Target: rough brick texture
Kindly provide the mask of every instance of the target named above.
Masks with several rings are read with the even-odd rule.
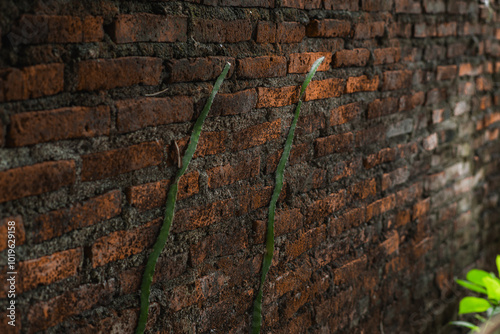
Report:
[[[232,65],[206,117],[192,161],[179,183],[175,214],[166,246],[159,258],[153,280],[147,333],[245,333],[249,331],[252,308],[259,286],[267,229],[268,210],[275,183],[275,175],[306,74],[318,58],[325,57],[305,92],[275,216],[275,254],[264,287],[262,333],[448,333],[461,296],[453,277],[463,277],[472,266],[494,272],[494,256],[500,253],[500,96],[497,83],[500,72],[500,16],[493,0],[493,15],[477,0],[250,0],[104,1],[4,1],[1,6],[0,51],[0,279],[6,283],[8,257],[15,236],[16,327],[9,326],[4,312],[10,302],[7,283],[0,290],[0,333],[133,333],[138,320],[142,274],[164,219],[167,193],[180,166],[196,121],[226,63]]]

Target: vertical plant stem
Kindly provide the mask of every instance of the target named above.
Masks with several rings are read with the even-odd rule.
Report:
[[[202,126],[207,116],[216,95],[220,87],[230,68],[230,64],[227,63],[215,83],[213,89],[205,106],[198,118],[194,126],[187,149],[182,159],[182,164],[176,175],[175,179],[168,192],[167,196],[164,221],[157,239],[153,247],[153,250],[148,259],[143,277],[141,288],[141,307],[138,325],[136,329],[136,334],[140,334],[144,333],[148,318],[150,289],[152,282],[157,261],[159,256],[163,250],[167,241],[174,215],[179,180],[184,174],[187,169],[196,149],[201,132]]]
[[[263,287],[272,262],[274,250],[274,225],[276,204],[282,189],[284,180],[284,169],[291,151],[294,134],[302,103],[302,98],[309,83],[324,59],[324,56],[315,61],[303,84],[299,95],[299,99],[285,144],[284,150],[281,157],[276,171],[275,182],[275,188],[271,200],[268,213],[268,217],[266,239],[266,252],[264,256],[262,267],[262,271],[259,289],[254,303],[252,319],[252,325],[251,334],[259,334],[262,326],[262,309]]]

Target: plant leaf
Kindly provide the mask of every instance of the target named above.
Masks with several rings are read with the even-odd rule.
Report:
[[[484,277],[488,277],[490,276],[488,272],[487,272],[483,270],[473,269],[469,271],[466,276],[467,280],[471,282],[484,287],[483,279]]]
[[[463,321],[452,321],[448,323],[451,325],[453,325],[465,327],[472,330],[479,330],[479,327],[469,322]]]
[[[457,279],[456,280],[457,284],[458,284],[470,290],[480,293],[487,294],[487,293],[486,289],[482,287],[468,281]]]
[[[488,299],[494,300],[498,303],[500,300],[500,283],[490,277],[485,277],[484,279],[483,277],[483,282],[487,290]]]
[[[500,276],[500,255],[497,255],[496,258],[496,264],[499,278]]]
[[[141,306],[138,324],[136,330],[136,334],[140,334],[144,333],[148,318],[150,289],[154,273],[157,260],[164,248],[169,235],[170,230],[174,215],[179,181],[188,167],[191,160],[196,149],[204,121],[207,116],[216,95],[220,87],[230,68],[230,64],[228,62],[217,79],[209,98],[205,105],[194,126],[191,138],[182,160],[182,166],[177,172],[176,177],[169,190],[167,196],[164,221],[157,239],[153,247],[153,250],[148,259],[144,273],[141,288]]]
[[[479,313],[487,311],[491,306],[490,302],[485,299],[481,298],[473,297],[465,297],[460,301],[459,310],[459,314],[475,313]]]
[[[260,284],[256,299],[255,298],[253,309],[251,334],[259,334],[262,326],[262,309],[263,289],[266,277],[270,269],[274,251],[274,224],[276,204],[283,186],[284,174],[285,166],[291,151],[294,133],[300,113],[302,103],[301,99],[308,85],[315,73],[317,69],[325,57],[322,57],[314,62],[302,86],[301,92],[294,116],[285,144],[284,150],[281,157],[276,171],[275,182],[275,186],[269,206],[266,239],[266,252],[264,256]]]

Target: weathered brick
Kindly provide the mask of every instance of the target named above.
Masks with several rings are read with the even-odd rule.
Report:
[[[335,182],[343,178],[355,175],[357,174],[361,167],[361,160],[359,159],[354,159],[349,161],[341,162],[335,165],[333,169],[334,170],[333,175],[334,173],[333,179],[332,177],[331,182]]]
[[[419,1],[411,0],[395,0],[395,9],[396,13],[418,14],[421,14],[422,11],[420,2]]]
[[[338,107],[330,111],[330,126],[334,126],[346,123],[351,121],[357,118],[363,109],[362,103],[356,102],[357,103],[352,103]]]
[[[162,72],[162,61],[160,58],[146,57],[124,57],[115,59],[99,59],[82,61],[77,64],[77,81],[76,90],[100,90],[131,86],[138,84],[151,85],[159,85]]]
[[[128,203],[142,211],[147,210],[165,205],[170,182],[170,180],[163,180],[161,181],[153,182],[131,187],[127,189],[126,193]],[[199,192],[199,172],[194,171],[194,172],[187,173],[180,179],[178,187],[178,200],[183,199],[191,196]]]
[[[238,181],[250,178],[257,176],[260,172],[260,157],[255,158],[250,161],[246,161],[233,165],[230,164],[222,166],[212,168],[207,171],[208,180],[208,184],[209,188],[218,188],[230,184],[234,183]]]
[[[98,17],[86,16],[83,20],[83,42],[98,42],[102,41],[104,37],[104,33],[103,24],[104,20],[102,17]]]
[[[318,246],[327,238],[326,228],[325,224],[320,226],[304,232],[300,232],[296,240],[290,241],[286,244],[285,250],[285,254],[289,260],[295,259],[302,254],[313,248]],[[324,205],[332,205],[332,203],[327,203]]]
[[[271,140],[279,139],[281,135],[281,120],[277,118],[277,120],[256,125],[245,129],[233,135],[233,142],[232,151],[238,151],[261,145]]]
[[[437,30],[437,36],[439,37],[456,36],[457,34],[457,23],[455,22],[445,22],[447,23],[442,23],[438,24],[436,28]]]
[[[393,2],[392,0],[363,0],[362,3],[361,7],[363,11],[372,11],[376,12],[377,11],[387,11],[391,10]]]
[[[301,116],[297,122],[296,135],[299,136],[315,132],[316,130],[325,128],[326,124],[325,117],[323,113],[316,113],[316,114]]]
[[[259,57],[238,59],[238,66],[237,73],[238,77],[251,79],[286,76],[287,69],[287,65],[286,58],[282,56],[263,56]]]
[[[346,202],[346,193],[345,189],[335,193],[330,194],[326,197],[322,199],[316,201],[312,203],[307,207],[307,211],[306,218],[308,223],[315,222],[319,222],[323,219],[345,206]]]
[[[330,224],[329,223],[330,229],[330,236],[334,237],[339,235],[346,231],[347,231],[360,225],[365,222],[365,208],[364,207],[360,208],[355,208],[348,211],[341,216],[332,220]]]
[[[298,102],[300,87],[298,86],[288,86],[286,87],[274,88],[270,88],[258,87],[257,90],[258,97],[257,108],[263,108],[280,107],[290,105]]]
[[[48,285],[76,275],[82,261],[83,256],[83,252],[81,248],[76,248],[59,252],[39,258],[23,261],[16,264],[17,271],[22,272],[29,273],[29,275],[18,275],[16,282],[16,295],[33,289],[41,285]],[[0,298],[7,298],[8,286],[6,283],[0,292]],[[3,270],[2,275],[7,275],[8,270]],[[4,280],[7,278],[4,276]]]
[[[192,265],[198,265],[208,258],[220,256],[225,256],[233,254],[241,250],[248,248],[248,235],[246,230],[242,229],[238,229],[229,234],[221,233],[210,235],[206,237],[198,243],[190,247],[190,257]]]
[[[151,126],[165,125],[173,123],[186,122],[192,119],[194,112],[193,102],[192,98],[185,96],[178,96],[174,97],[154,98],[137,98],[118,101],[115,103],[117,111],[116,121],[118,132],[128,132]]]
[[[293,144],[288,161],[289,164],[292,165],[305,161],[308,154],[309,148],[309,144],[307,143],[300,144],[294,145]],[[283,150],[281,149],[269,156],[267,160],[266,169],[266,174],[273,173],[275,172],[279,162],[282,156]]]
[[[333,281],[336,286],[348,283],[357,280],[360,276],[360,274],[366,270],[367,262],[367,256],[363,256],[360,258],[352,261],[346,264],[339,268],[334,270],[334,275]]]
[[[411,95],[408,95],[400,97],[399,102],[399,111],[405,111],[412,110],[418,106],[420,106],[424,104],[425,100],[425,93],[423,92],[415,92]]]
[[[145,13],[138,13],[134,14],[119,14],[112,24],[110,36],[115,43],[151,42],[174,42],[178,41],[185,42],[187,39],[187,18],[183,17],[157,15]]]
[[[11,68],[0,69],[0,102],[8,101],[23,100],[53,95],[63,91],[64,87],[64,64],[45,64],[26,67],[21,69]]]
[[[65,108],[43,111],[21,113],[12,115],[11,118],[10,130],[8,136],[8,144],[12,146],[21,146],[37,144],[43,142],[88,137],[93,137],[103,135],[108,135],[110,130],[110,111],[108,106],[100,106],[95,108],[77,107]]]
[[[257,101],[257,93],[255,89],[249,89],[230,94],[226,94],[218,93],[215,98],[209,113],[207,117],[226,116],[235,115],[249,112],[256,107]]]
[[[387,48],[375,49],[373,51],[373,56],[374,60],[373,64],[376,65],[390,64],[399,62],[401,57],[401,49],[396,47],[391,47]]]
[[[378,90],[379,82],[379,76],[373,76],[371,79],[364,75],[357,77],[349,77],[345,88],[344,93],[349,94],[358,92],[373,91]]]
[[[380,117],[398,112],[398,99],[390,97],[383,99],[377,99],[370,103],[368,106],[367,119],[371,119]]]
[[[396,205],[399,207],[404,206],[406,203],[414,201],[414,200],[422,195],[423,190],[422,183],[415,183],[410,186],[396,193]]]
[[[377,195],[376,194],[376,183],[375,179],[368,179],[370,180],[365,180],[352,185],[348,188],[348,192],[351,199],[352,200],[361,199],[365,199],[368,197]]]
[[[204,19],[198,19],[193,21],[193,37],[196,41],[204,43],[210,42],[215,43],[233,43],[250,40],[252,35],[252,23],[248,20],[239,20],[227,21]]]
[[[329,19],[315,20],[317,19],[311,21],[307,27],[306,32],[308,37],[325,37],[329,38],[340,37],[347,37],[350,33],[351,29],[351,25],[349,21]]]
[[[315,147],[315,156],[320,157],[336,153],[351,152],[353,149],[353,135],[351,131],[350,132],[337,135],[332,135],[327,137],[317,138],[314,143]]]
[[[414,123],[413,119],[409,118],[402,121],[396,123],[389,126],[386,133],[387,138],[398,136],[405,134],[411,133],[413,131],[414,127]]]
[[[170,60],[167,66],[170,76],[170,82],[208,81],[215,79],[220,75],[227,62],[232,65],[226,78],[230,78],[234,70],[235,59],[228,57],[215,57],[190,58]]]
[[[322,8],[322,1],[320,0],[283,0],[282,3],[282,7],[286,7],[304,9],[318,9]]]
[[[224,131],[219,132],[202,132],[199,138],[195,153],[194,152],[193,158],[204,157],[202,156],[212,155],[224,152],[226,149],[225,142],[228,134]],[[179,150],[181,161],[189,142],[190,138],[191,137],[187,136],[176,141]],[[176,149],[173,144],[170,148],[169,161],[171,162],[176,161],[178,162],[179,157]]]
[[[396,149],[394,148],[385,148],[374,154],[370,155],[369,155],[363,160],[363,164],[366,169],[369,169],[383,163],[390,162],[394,161],[396,158]]]
[[[391,195],[376,201],[370,204],[366,207],[366,221],[368,222],[372,218],[375,216],[380,215],[394,208],[396,204],[396,199],[394,194]]]
[[[357,23],[354,28],[354,39],[370,39],[383,36],[384,34],[385,27],[385,23],[381,21],[382,22],[379,22]]]
[[[377,126],[356,132],[355,145],[356,147],[360,147],[366,145],[384,141],[386,136],[385,135],[385,127],[386,126],[382,125]]]
[[[447,94],[446,89],[442,88],[443,89],[438,88],[434,88],[434,89],[429,90],[426,95],[426,99],[425,106],[439,104],[440,102],[448,100],[447,99]]]
[[[75,182],[76,175],[75,164],[75,160],[60,160],[40,163],[30,166],[20,167],[0,172],[0,203],[25,197],[37,195],[56,190],[64,186],[71,185]]]
[[[430,198],[427,198],[423,200],[418,202],[413,206],[412,213],[412,220],[418,219],[424,216],[428,213],[430,206]]]
[[[305,92],[304,101],[309,101],[319,99],[323,99],[337,97],[341,96],[345,86],[345,80],[337,78],[329,78],[331,79],[319,80],[311,81],[308,87]]]
[[[397,251],[399,248],[400,242],[399,244],[400,239],[397,230],[393,230],[389,232],[388,231],[388,236],[386,240],[379,245],[380,249],[384,252],[386,256],[390,255]]]
[[[299,209],[296,208],[277,210],[275,218],[274,226],[275,230],[275,238],[280,236],[294,231],[302,227],[304,218]],[[267,221],[262,220],[258,220],[253,223],[254,241],[256,244],[264,243],[266,238],[267,225]]]
[[[407,167],[403,167],[395,170],[391,172],[383,174],[381,186],[382,186],[382,190],[384,191],[397,185],[403,184],[404,183],[408,180],[410,176],[410,172]]]
[[[423,147],[423,148],[428,151],[434,150],[438,145],[438,138],[436,133],[434,133],[423,139],[422,145]]]
[[[0,252],[4,251],[5,249],[10,248],[9,245],[12,247],[17,247],[24,244],[26,239],[26,235],[22,216],[13,216],[1,219],[0,220],[0,234],[4,236],[4,237],[0,239]],[[8,236],[8,232],[12,232],[16,239],[10,239]]]
[[[152,246],[156,239],[163,220],[159,218],[133,229],[116,231],[97,239],[91,246],[91,263],[93,268],[99,267],[112,262],[118,261],[139,253]]]
[[[408,70],[402,70],[400,71],[387,71],[383,73],[383,79],[382,90],[386,91],[389,90],[394,90],[403,89],[411,87],[412,83],[412,72]]]
[[[116,190],[91,199],[83,203],[77,204],[71,207],[53,211],[40,215],[35,218],[33,225],[30,230],[30,238],[32,242],[37,243],[57,237],[74,230],[97,224],[98,223],[113,218],[121,213],[121,204],[122,196],[120,190]]]
[[[459,65],[459,71],[458,75],[461,76],[477,76],[483,73],[483,71],[482,66],[477,66],[470,63],[464,63]]]
[[[326,10],[344,10],[356,12],[359,8],[359,1],[351,0],[346,1],[342,0],[324,0],[323,2]]]
[[[277,28],[275,23],[270,21],[260,21],[257,23],[256,42],[259,43],[276,43]]]
[[[208,226],[223,219],[229,218],[234,212],[235,199],[225,199],[202,206],[192,207],[178,211],[175,216],[172,228],[172,231],[176,233],[179,232],[187,231]]]
[[[358,49],[337,51],[334,55],[333,66],[336,67],[347,67],[356,66],[361,67],[366,65],[370,56],[369,49],[359,48]]]
[[[144,168],[161,164],[163,156],[162,145],[158,142],[148,142],[123,148],[90,154],[82,156],[82,170],[81,175],[82,181],[89,181],[98,180]]]
[[[69,290],[60,295],[48,300],[35,303],[31,305],[26,315],[27,333],[32,334],[56,325],[57,324],[74,315],[79,314],[97,305],[109,303],[115,291],[115,281],[111,280],[103,283],[95,284],[88,284],[78,287],[77,289]],[[51,309],[51,313],[46,311]]]
[[[445,1],[441,0],[424,0],[423,2],[423,6],[425,10],[426,13],[444,13],[446,10],[446,5]]]
[[[306,35],[306,29],[301,23],[297,22],[282,22],[277,24],[277,30],[276,41],[279,43],[300,43]]]
[[[321,57],[325,57],[325,58],[317,70],[318,72],[323,71],[328,71],[330,68],[330,64],[332,60],[332,53],[322,52],[308,52],[304,53],[294,53],[289,55],[288,70],[289,73],[308,73],[312,65],[315,61]]]

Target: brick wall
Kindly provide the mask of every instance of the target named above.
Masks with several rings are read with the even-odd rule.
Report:
[[[460,290],[454,293],[453,277],[473,266],[485,266],[499,250],[500,140],[500,97],[496,84],[500,69],[500,23],[475,1],[443,0],[309,0],[71,1],[41,0],[34,5],[11,0],[0,3],[0,222],[1,310],[7,309],[7,222],[17,222],[16,328],[11,328],[2,312],[1,333],[133,333],[138,318],[140,282],[146,260],[162,222],[167,189],[177,169],[176,143],[183,152],[195,121],[226,61],[233,65],[206,121],[195,157],[181,182],[172,233],[157,266],[151,293],[150,333],[247,333],[249,328],[251,308],[260,277],[268,206],[274,185],[274,173],[282,151],[301,84],[314,59],[326,56],[306,94],[277,212],[275,258],[264,289],[264,333],[438,333],[455,312]]]

